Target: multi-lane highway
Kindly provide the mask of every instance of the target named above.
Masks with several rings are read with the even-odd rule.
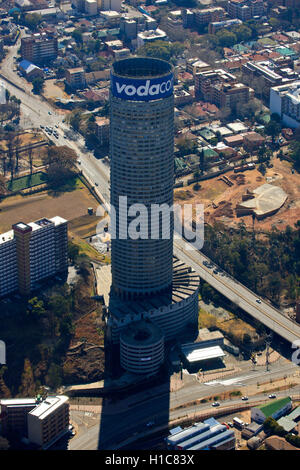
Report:
[[[13,51],[11,51],[1,65],[1,76],[10,80],[6,83],[7,89],[21,100],[21,111],[29,116],[31,122],[34,127],[47,126],[58,127],[58,140],[52,135],[48,136],[58,145],[67,145],[75,150],[78,156],[78,167],[93,185],[103,201],[109,203],[109,168],[101,160],[97,160],[85,147],[84,139],[78,134],[73,138],[67,123],[63,122],[64,114],[56,111],[45,101],[40,97],[32,94],[24,84],[24,80],[17,76],[11,69]],[[174,254],[192,268],[207,282],[250,315],[291,343],[300,339],[300,326],[285,316],[278,310],[262,299],[258,299],[256,294],[225,273],[214,273],[212,268],[205,266],[202,261],[211,261],[182,239],[174,239]],[[15,75],[18,87],[11,84]],[[22,84],[25,91],[19,89]]]
[[[293,364],[282,363],[272,366],[272,371],[266,372],[264,366],[255,371],[245,371],[228,379],[202,383],[194,382],[174,392],[170,392],[168,382],[159,386],[126,398],[116,403],[106,404],[103,408],[100,419],[90,428],[78,433],[69,443],[69,450],[93,450],[98,448],[103,449],[117,449],[129,439],[133,441],[142,436],[144,432],[150,431],[146,423],[154,422],[153,430],[167,426],[169,422],[182,418],[188,415],[213,410],[210,403],[195,404],[195,400],[200,400],[209,396],[219,396],[229,390],[244,390],[247,386],[256,384],[261,381],[271,380],[275,381],[279,377],[296,373],[297,367]],[[220,408],[236,405],[241,405],[246,402],[237,397],[230,400],[220,401]],[[268,401],[269,392],[249,397],[248,403],[250,406],[259,401]],[[289,390],[278,393],[278,397],[290,395],[299,395],[299,386]],[[76,422],[80,414],[73,410],[71,414],[71,419]]]

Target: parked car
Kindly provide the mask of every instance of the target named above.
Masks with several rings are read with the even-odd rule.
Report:
[[[260,304],[261,304],[261,300],[260,299],[256,299],[256,302]]]
[[[276,398],[276,394],[271,394],[270,393],[269,398],[272,399]]]
[[[214,407],[220,406],[220,403],[218,402],[213,402],[212,405]]]
[[[248,397],[247,396],[243,396],[242,399],[243,401],[247,401],[248,399]]]

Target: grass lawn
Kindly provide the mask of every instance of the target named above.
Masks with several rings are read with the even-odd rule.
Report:
[[[43,172],[36,172],[38,173],[33,173],[31,176],[29,175],[24,176],[19,178],[15,178],[12,182],[10,180],[7,184],[7,189],[13,192],[33,187],[41,184],[46,183],[46,174]]]

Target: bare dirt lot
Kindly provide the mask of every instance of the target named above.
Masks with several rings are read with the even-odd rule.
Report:
[[[15,196],[7,198],[0,202],[0,231],[3,232],[10,230],[12,225],[17,222],[22,221],[26,223],[36,220],[42,217],[46,217],[50,218],[57,215],[69,220],[78,218],[87,214],[87,208],[91,207],[95,210],[98,205],[97,201],[93,198],[86,187],[81,182],[76,186],[76,190],[72,191],[59,193],[43,192],[29,196]],[[92,215],[94,224],[96,223]],[[79,229],[78,222],[77,229]]]
[[[213,179],[199,182],[201,187],[198,191],[193,189],[194,185],[189,186],[175,190],[174,198],[177,203],[182,204],[186,203],[193,204],[204,204],[205,216],[205,222],[210,223],[217,221],[223,222],[230,226],[236,226],[243,221],[248,228],[252,228],[253,222],[251,215],[241,217],[237,217],[235,211],[236,205],[242,201],[242,195],[246,193],[247,189],[255,189],[263,184],[268,183],[279,186],[287,193],[288,197],[284,205],[273,215],[260,220],[255,219],[255,224],[256,230],[269,231],[274,224],[280,231],[288,225],[293,227],[296,221],[300,219],[300,178],[298,173],[291,173],[291,164],[285,161],[281,161],[277,158],[272,158],[273,167],[268,169],[264,176],[256,169],[247,171],[240,173],[228,172],[225,176],[234,184],[230,186],[220,179],[222,175]]]
[[[64,83],[56,84],[56,79],[50,80],[45,80],[45,82],[43,94],[47,99],[53,99],[60,98],[67,99],[71,97],[64,91]]]

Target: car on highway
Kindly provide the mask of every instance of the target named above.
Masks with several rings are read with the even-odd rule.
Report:
[[[220,403],[218,402],[213,402],[211,406],[215,407],[220,406]]]
[[[276,398],[276,394],[271,394],[270,393],[269,398],[272,399]]]
[[[249,398],[247,396],[243,396],[242,399],[243,401],[247,401]]]
[[[260,299],[256,299],[256,302],[260,304],[261,304],[261,300]]]

